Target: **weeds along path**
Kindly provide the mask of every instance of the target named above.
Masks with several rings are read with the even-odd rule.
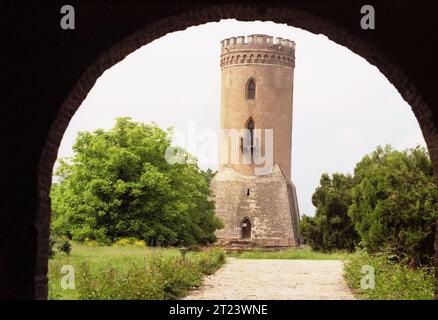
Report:
[[[343,277],[343,262],[339,260],[291,260],[269,259],[244,259],[228,258],[227,263],[214,274],[206,278],[203,286],[197,290],[193,291],[186,299],[193,300],[217,299],[221,300],[234,299],[271,299],[296,300],[305,299],[324,300],[355,299]]]

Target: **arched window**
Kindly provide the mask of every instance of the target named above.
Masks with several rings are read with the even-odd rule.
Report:
[[[250,79],[248,82],[247,89],[247,99],[255,99],[256,87],[254,79]]]
[[[254,121],[250,118],[247,125],[247,129],[249,130],[250,136],[250,143],[251,149],[253,148],[254,144],[254,127],[255,129]]]
[[[243,136],[240,139],[240,145],[242,152],[250,152],[248,153],[252,158],[253,152],[253,150],[255,146],[255,142],[254,133],[255,126],[254,122],[251,117],[247,120],[246,130],[247,129],[248,130],[245,134],[245,141]]]

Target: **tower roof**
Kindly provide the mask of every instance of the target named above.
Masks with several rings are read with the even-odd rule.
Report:
[[[240,36],[228,38],[221,41],[221,59],[220,64],[222,68],[234,65],[251,64],[264,64],[286,66],[284,67],[294,68],[295,64],[295,42],[291,40],[262,34],[252,34],[247,36]]]

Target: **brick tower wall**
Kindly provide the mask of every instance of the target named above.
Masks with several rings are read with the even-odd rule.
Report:
[[[228,39],[221,42],[221,129],[244,129],[250,116],[255,124],[255,128],[268,129],[273,129],[274,138],[273,155],[274,162],[278,164],[287,178],[291,179],[291,148],[293,81],[293,72],[295,61],[295,45],[292,41],[263,35],[253,35],[246,38],[240,37]],[[247,175],[254,174],[254,165],[238,164],[232,164],[233,169]],[[247,99],[246,92],[249,79],[254,79],[256,86],[256,99]],[[221,163],[227,162],[225,158],[231,153],[229,149],[227,153],[221,152]],[[222,147],[225,141],[221,141]]]
[[[262,35],[253,35],[246,37],[238,37],[227,39],[221,42],[221,129],[245,129],[249,118],[253,120],[256,129],[273,129],[273,169],[268,174],[258,175],[254,172],[257,165],[243,163],[243,149],[239,163],[230,163],[233,145],[230,140],[221,137],[220,146],[220,165],[218,173],[211,182],[211,186],[216,204],[216,214],[223,220],[225,227],[216,233],[220,243],[242,240],[242,224],[247,218],[251,225],[251,237],[247,240],[259,246],[295,246],[299,244],[299,215],[294,186],[291,181],[292,106],[293,100],[293,72],[295,61],[295,44],[289,40]],[[255,99],[248,99],[247,92],[248,83],[252,79],[256,82]],[[263,133],[260,140],[260,147],[263,155],[265,152],[264,137]]]

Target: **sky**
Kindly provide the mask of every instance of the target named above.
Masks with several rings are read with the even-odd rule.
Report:
[[[315,209],[311,202],[311,197],[318,184],[322,173],[353,173],[355,164],[379,145],[391,144],[394,148],[401,149],[425,144],[417,121],[410,107],[380,71],[365,60],[348,49],[333,42],[323,35],[318,35],[296,28],[270,22],[241,22],[234,20],[223,20],[171,33],[139,49],[105,72],[98,80],[72,119],[64,135],[57,158],[73,156],[72,148],[78,131],[93,131],[99,128],[109,129],[114,126],[115,118],[129,116],[134,120],[148,123],[153,122],[163,128],[174,127],[176,133],[187,134],[193,129],[197,132],[218,131],[220,118],[220,40],[234,36],[256,34],[263,34],[290,39],[296,43],[296,60],[294,80],[292,147],[292,180],[297,189],[298,203],[301,215],[314,215]],[[218,160],[215,154],[207,156],[195,147],[191,148],[181,140],[174,141],[199,157],[199,167],[217,169]]]

